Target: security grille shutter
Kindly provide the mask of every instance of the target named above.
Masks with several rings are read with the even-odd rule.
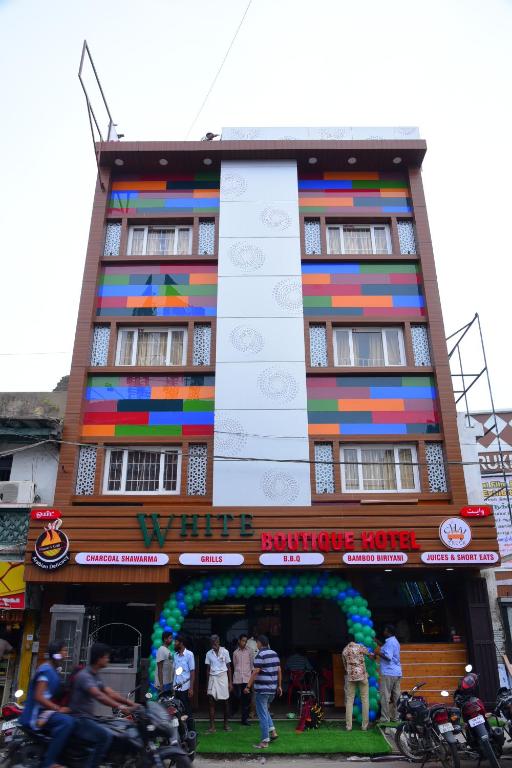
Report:
[[[479,675],[479,692],[487,707],[493,707],[495,703],[496,692],[499,687],[499,681],[497,667],[497,659],[485,578],[469,578],[465,582],[466,601],[468,622],[469,648],[470,659],[474,669]]]

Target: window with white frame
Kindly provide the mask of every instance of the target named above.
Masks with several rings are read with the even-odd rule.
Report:
[[[415,446],[402,444],[390,445],[376,445],[341,445],[340,451],[342,491],[346,493],[393,493],[402,493],[418,491],[420,486],[417,462],[417,454]]]
[[[368,254],[391,254],[391,239],[388,225],[345,225],[328,225],[327,227],[327,246],[329,254],[363,255]]]
[[[155,255],[160,256],[191,255],[192,231],[192,226],[133,226],[129,228],[128,255]]]
[[[152,448],[111,448],[106,450],[104,484],[104,493],[131,494],[178,494],[180,489],[181,453],[179,448],[150,447]]]
[[[334,353],[335,366],[385,367],[405,365],[405,355],[403,333],[402,329],[398,327],[374,327],[347,328],[337,327],[333,329]]]
[[[170,327],[166,328],[144,327],[142,328],[120,328],[118,335],[116,365],[135,366],[180,366],[186,363],[187,327]]]

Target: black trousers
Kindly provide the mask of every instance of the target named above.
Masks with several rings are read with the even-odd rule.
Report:
[[[235,695],[238,702],[240,702],[241,710],[241,722],[245,724],[248,720],[249,713],[251,700],[251,693],[248,694],[244,693],[246,687],[246,683],[241,684],[234,684]]]
[[[192,703],[189,697],[189,691],[180,691],[175,692],[176,697],[183,703],[184,707],[184,711],[188,716],[187,725],[189,730],[195,730],[195,722],[192,715]]]

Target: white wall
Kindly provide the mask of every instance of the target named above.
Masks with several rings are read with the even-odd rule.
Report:
[[[225,161],[221,169],[215,401],[215,457],[233,457],[235,461],[216,459],[214,463],[213,502],[215,506],[302,506],[311,504],[304,334],[302,300],[297,168],[295,161]],[[297,463],[280,463],[284,459],[297,459]]]
[[[10,481],[27,481],[36,483],[36,493],[40,498],[40,503],[49,505],[53,504],[58,464],[58,449],[52,445],[45,445],[28,449],[14,454]],[[20,448],[19,443],[10,445],[2,444],[1,451]]]

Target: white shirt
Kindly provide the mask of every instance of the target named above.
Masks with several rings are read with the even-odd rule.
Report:
[[[226,648],[220,647],[219,649],[218,656],[213,648],[207,652],[204,663],[210,667],[210,675],[213,676],[218,675],[227,671],[227,665],[231,662],[230,655]]]
[[[155,684],[158,688],[160,685],[160,681],[158,671],[159,662],[163,662],[162,671],[162,678],[164,686],[172,684],[174,672],[174,665],[171,651],[168,646],[162,645],[158,650],[156,656]]]
[[[190,690],[190,680],[191,672],[195,670],[195,662],[193,653],[186,648],[182,654],[176,652],[174,658],[175,671],[179,667],[183,668],[182,674],[178,675],[174,672],[174,685],[181,684],[180,690],[185,691]]]

